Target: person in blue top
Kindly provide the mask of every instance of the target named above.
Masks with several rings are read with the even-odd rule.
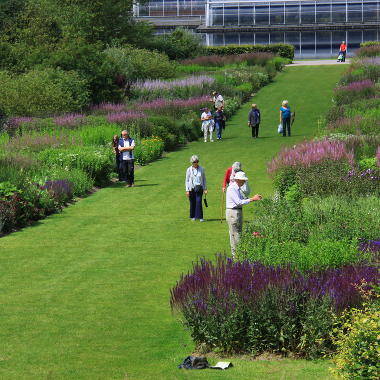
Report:
[[[280,123],[282,124],[283,136],[284,138],[286,135],[286,131],[287,133],[290,138],[291,134],[290,128],[291,126],[291,110],[290,108],[287,100],[284,100],[280,109]]]

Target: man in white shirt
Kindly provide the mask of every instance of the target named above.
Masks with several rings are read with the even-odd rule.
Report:
[[[121,176],[121,180],[126,182],[128,187],[134,187],[134,155],[133,151],[135,147],[135,142],[129,135],[128,131],[124,130],[122,132],[122,138],[119,139],[119,144],[118,148],[121,154],[120,165]]]
[[[240,240],[240,237],[242,230],[243,219],[242,206],[251,202],[261,200],[262,196],[257,194],[250,198],[245,199],[242,193],[241,188],[248,179],[244,172],[240,171],[235,174],[234,180],[227,189],[226,198],[226,220],[228,224],[229,228],[231,251],[233,258],[235,258],[236,247]]]

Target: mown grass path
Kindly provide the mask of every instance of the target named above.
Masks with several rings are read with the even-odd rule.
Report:
[[[220,223],[220,184],[225,169],[235,160],[242,161],[254,192],[269,196],[272,191],[271,181],[266,174],[266,162],[285,144],[291,144],[315,133],[318,118],[323,115],[331,101],[332,89],[345,67],[338,66],[288,68],[254,98],[262,112],[261,139],[252,141],[247,124],[248,103],[229,123],[223,141],[211,143],[195,142],[138,171],[136,188],[128,189],[115,185],[100,191],[35,225],[0,239],[0,379],[180,379],[184,378],[265,379],[328,379],[328,361],[250,361],[233,359],[236,368],[223,372],[214,371],[189,372],[179,371],[176,367],[184,357],[192,352],[193,345],[189,336],[169,309],[169,291],[181,274],[189,270],[193,260],[202,255],[212,258],[215,253],[228,251],[227,225]],[[198,154],[207,174],[210,206],[206,212],[207,223],[195,223],[188,220],[188,203],[184,193],[184,177],[189,157],[194,153]],[[277,135],[279,104],[284,97],[298,110],[292,138],[283,138]],[[247,206],[245,219],[253,218],[253,210]]]

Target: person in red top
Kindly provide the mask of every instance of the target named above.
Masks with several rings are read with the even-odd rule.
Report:
[[[229,185],[231,178],[232,173],[233,175],[233,171],[236,172],[242,170],[240,162],[234,162],[234,164],[226,170],[225,175],[223,181],[222,187],[222,191],[225,192],[228,185]]]
[[[347,50],[347,46],[345,42],[346,41],[342,41],[341,46],[340,44],[340,49],[339,53],[343,55],[342,63],[343,62],[345,62],[346,54]]]

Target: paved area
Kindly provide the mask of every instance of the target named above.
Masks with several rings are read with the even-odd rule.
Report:
[[[285,66],[293,67],[298,66],[311,66],[318,65],[318,66],[322,65],[349,64],[351,60],[347,59],[346,62],[338,63],[336,59],[329,59],[327,60],[299,60],[293,61],[293,63]]]

